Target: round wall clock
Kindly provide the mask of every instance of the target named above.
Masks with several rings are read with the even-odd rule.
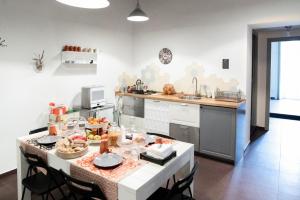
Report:
[[[173,55],[172,54],[171,50],[167,48],[163,48],[159,53],[159,60],[160,60],[162,64],[169,64],[172,60]]]

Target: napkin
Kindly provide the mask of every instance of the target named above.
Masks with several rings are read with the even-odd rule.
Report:
[[[148,147],[146,151],[149,156],[159,159],[163,159],[167,157],[173,152],[173,148],[171,144],[154,144],[149,147]]]

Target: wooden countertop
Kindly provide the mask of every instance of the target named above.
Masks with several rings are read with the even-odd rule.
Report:
[[[183,103],[194,104],[211,106],[224,107],[228,108],[232,108],[236,109],[238,108],[245,103],[245,100],[244,100],[240,102],[233,102],[217,100],[210,98],[203,98],[196,100],[192,100],[180,99],[178,96],[180,95],[164,95],[160,93],[149,95],[143,95],[130,93],[126,93],[116,92],[115,95],[118,96],[128,96],[132,97],[148,99],[164,101],[176,102]]]

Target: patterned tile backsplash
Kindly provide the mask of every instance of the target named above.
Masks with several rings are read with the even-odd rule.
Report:
[[[184,72],[180,78],[176,80],[171,81],[171,76],[168,72],[164,72],[158,65],[153,64],[148,66],[141,70],[141,74],[140,76],[126,72],[122,73],[119,78],[118,88],[123,86],[134,85],[137,78],[141,78],[145,84],[149,86],[149,89],[158,91],[162,91],[163,85],[167,83],[173,84],[177,92],[182,92],[190,94],[194,94],[194,86],[192,83],[192,78],[197,76],[198,80],[198,90],[200,85],[207,86],[207,91],[212,91],[218,88],[222,90],[231,91],[237,91],[239,88],[239,81],[235,79],[232,79],[226,82],[223,78],[219,77],[215,74],[206,74],[204,69],[201,65],[195,64],[190,65],[184,68]]]

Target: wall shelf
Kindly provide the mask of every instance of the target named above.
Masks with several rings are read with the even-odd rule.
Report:
[[[97,66],[98,58],[98,53],[88,52],[84,52],[66,51],[62,51],[61,54],[61,60],[62,64],[70,66],[78,65],[87,66]],[[92,64],[91,62],[92,60]]]

